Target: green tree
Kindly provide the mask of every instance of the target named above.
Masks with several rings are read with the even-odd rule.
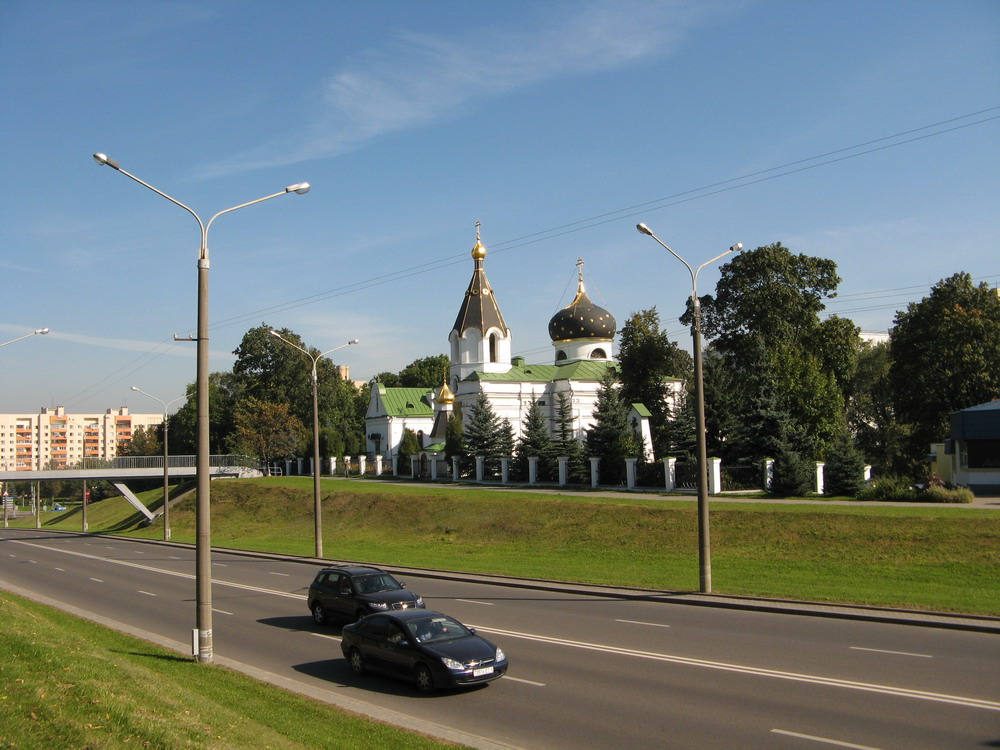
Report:
[[[435,356],[418,359],[408,365],[400,371],[398,386],[403,387],[420,387],[430,389],[439,387],[450,366],[450,358],[443,353]]]
[[[602,484],[623,484],[625,473],[624,458],[638,458],[641,454],[641,443],[634,427],[629,420],[629,407],[622,397],[614,370],[608,369],[605,374],[598,389],[597,398],[593,415],[595,423],[587,432],[587,451],[590,457],[601,457],[600,472]]]
[[[542,408],[537,399],[531,402],[525,415],[520,439],[517,443],[515,454],[515,471],[521,476],[528,476],[528,457],[539,457],[538,466],[538,479],[542,481],[552,481],[555,475],[553,464],[555,459],[553,441],[548,426],[548,421]]]
[[[781,497],[802,497],[814,489],[815,464],[806,459],[782,441],[775,452],[771,485],[769,491],[772,496]]]
[[[445,449],[446,458],[450,461],[458,461],[460,469],[463,456],[463,448],[464,430],[461,413],[460,405],[456,403],[454,409],[450,415],[446,426]]]
[[[557,397],[553,441],[553,453],[556,459],[562,456],[567,457],[567,482],[580,484],[587,483],[589,479],[589,469],[581,442],[577,437],[574,425],[571,397],[565,392],[559,391]]]
[[[906,432],[896,415],[890,378],[890,346],[889,341],[875,344],[865,344],[861,348],[853,383],[850,388],[850,397],[847,403],[847,415],[848,427],[855,440],[857,447],[871,464],[876,474],[905,473],[903,450]]]
[[[620,331],[619,353],[617,357],[621,365],[620,374],[622,398],[628,403],[643,403],[649,410],[654,452],[657,456],[665,456],[666,444],[664,430],[671,415],[667,399],[668,391],[667,378],[689,379],[692,373],[693,362],[690,356],[669,339],[667,332],[660,328],[659,314],[655,308],[632,313]]]
[[[846,430],[834,442],[826,458],[824,469],[824,494],[832,496],[842,496],[855,497],[864,485],[864,458]]]
[[[480,395],[470,411],[468,424],[465,425],[463,437],[463,451],[470,461],[474,461],[477,456],[485,457],[484,476],[495,476],[499,474],[500,463],[499,459],[504,453],[504,437],[502,424],[485,393]]]
[[[397,451],[399,470],[404,473],[410,472],[411,464],[410,458],[419,454],[421,448],[418,436],[411,428],[404,428],[400,443]]]
[[[287,404],[262,401],[251,396],[240,403],[235,413],[236,429],[233,438],[232,448],[238,452],[256,457],[265,467],[277,459],[291,458],[302,445],[305,438],[305,427],[297,417],[291,413]]]
[[[161,431],[153,425],[149,429],[141,425],[134,430],[130,441],[120,443],[116,455],[125,456],[163,456],[162,442],[157,434]]]
[[[933,285],[929,296],[897,313],[891,339],[890,380],[893,388],[895,409],[900,421],[908,426],[908,438],[904,453],[904,461],[911,476],[918,475],[930,443],[947,438],[949,413],[1000,398],[1000,296],[985,283],[976,285],[968,273],[960,272]]]

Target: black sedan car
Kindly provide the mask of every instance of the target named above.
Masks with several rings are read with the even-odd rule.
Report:
[[[397,580],[388,572],[372,566],[345,566],[328,567],[319,571],[309,588],[307,600],[310,611],[318,624],[325,624],[331,617],[348,621],[354,621],[374,612],[425,607],[422,597],[405,589],[405,584]]]
[[[488,682],[502,677],[508,669],[508,661],[502,649],[447,615],[429,610],[414,609],[372,615],[344,627],[342,632],[341,649],[354,673],[360,675],[369,670],[414,682],[420,692],[428,693],[438,688],[471,686]]]

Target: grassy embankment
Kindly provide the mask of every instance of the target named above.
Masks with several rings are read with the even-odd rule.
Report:
[[[696,508],[694,502],[636,496],[605,498],[594,495],[564,495],[328,479],[323,481],[325,555],[333,559],[686,591],[698,589]],[[711,524],[713,590],[720,593],[907,607],[944,611],[1000,615],[1000,514],[993,510],[956,506],[897,507],[878,504],[848,506],[713,502]],[[212,539],[215,546],[303,555],[313,553],[312,480],[306,477],[216,481],[212,486]],[[158,539],[161,527],[137,528],[138,514],[122,499],[109,499],[91,506],[88,519],[91,532],[105,530]],[[194,500],[191,495],[170,506],[174,541],[194,541]],[[46,527],[80,530],[79,508],[47,517]],[[154,508],[161,492],[154,489],[142,497]]]
[[[314,748],[365,750],[443,750],[452,746],[351,714],[255,680],[221,666],[201,664],[144,641],[0,591],[0,620],[5,626],[0,645],[0,747],[22,750],[51,750],[55,748],[87,748],[113,750],[144,747],[171,750],[175,748],[304,750]]]

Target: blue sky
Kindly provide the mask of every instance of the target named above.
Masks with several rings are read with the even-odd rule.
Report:
[[[262,322],[291,329],[323,351],[357,336],[362,342],[333,356],[359,380],[447,350],[447,337],[471,273],[476,220],[481,220],[487,271],[519,352],[532,361],[550,362],[547,320],[573,298],[577,257],[583,257],[590,296],[623,322],[631,312],[656,306],[669,333],[687,347],[689,331],[677,322],[691,288],[686,269],[633,226],[642,220],[695,267],[740,240],[748,249],[779,241],[794,251],[836,260],[843,281],[827,312],[850,317],[865,330],[887,330],[897,309],[927,294],[931,284],[960,270],[995,285],[1000,279],[1000,176],[1000,4],[994,0],[876,0],[523,2],[135,2],[7,0],[0,6],[1,136],[7,145],[0,210],[0,343],[46,325],[52,332],[0,348],[0,412],[28,412],[60,404],[77,413],[127,405],[136,411],[158,411],[158,404],[128,390],[132,385],[170,401],[195,378],[195,346],[171,339],[196,327],[198,226],[186,212],[90,158],[98,150],[204,217],[307,180],[311,193],[285,196],[220,217],[209,232],[212,371],[228,369],[243,333]],[[711,293],[719,274],[710,266],[699,276],[699,293]]]

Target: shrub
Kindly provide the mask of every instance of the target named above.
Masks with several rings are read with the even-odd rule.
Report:
[[[812,491],[815,476],[812,464],[804,459],[796,452],[791,450],[787,446],[781,445],[776,452],[773,468],[772,482],[768,492],[773,496],[803,496]]]
[[[857,493],[856,499],[868,501],[917,501],[917,491],[911,487],[909,482],[906,478],[894,475],[888,475],[874,479],[868,486]]]
[[[973,499],[973,493],[967,487],[958,487],[953,489],[949,489],[941,485],[930,485],[923,492],[919,493],[917,500],[922,502],[943,503],[971,503]]]

